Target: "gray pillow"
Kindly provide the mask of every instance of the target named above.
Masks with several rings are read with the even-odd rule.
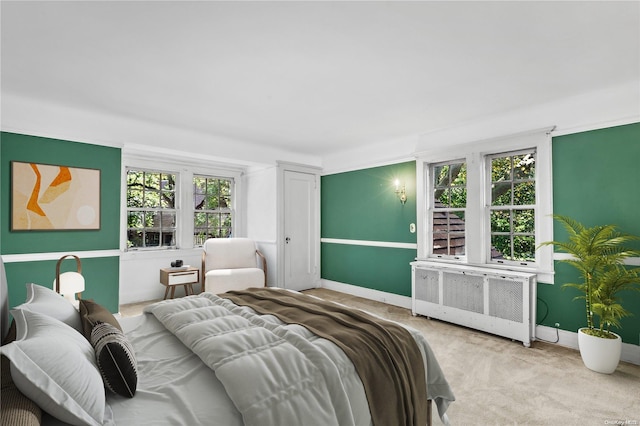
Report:
[[[69,301],[51,289],[32,283],[26,284],[27,290],[27,295],[26,302],[20,305],[15,307],[15,309],[28,310],[32,312],[42,313],[63,322],[72,327],[82,334],[82,326],[79,312]]]

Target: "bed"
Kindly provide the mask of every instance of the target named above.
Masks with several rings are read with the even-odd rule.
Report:
[[[59,302],[69,303],[50,290],[31,284],[26,302],[12,311],[18,339],[1,347],[5,369],[8,357],[13,381],[42,412],[42,424],[169,425],[217,424],[222,425],[359,425],[382,424],[386,421],[379,412],[393,410],[394,424],[422,424],[431,422],[431,400],[435,403],[441,422],[447,423],[446,411],[454,396],[428,344],[419,331],[403,328],[417,348],[421,368],[415,369],[415,365],[384,367],[398,370],[400,376],[422,371],[426,393],[416,397],[421,380],[417,377],[407,385],[407,377],[393,379],[388,388],[380,388],[379,383],[363,381],[357,368],[370,369],[369,376],[384,376],[375,363],[386,356],[394,362],[405,356],[374,355],[374,363],[355,366],[334,336],[318,337],[335,326],[322,325],[314,312],[308,326],[284,322],[300,314],[297,304],[314,308],[324,303],[335,305],[340,323],[354,311],[340,305],[282,289],[265,288],[217,296],[209,293],[159,302],[149,306],[141,316],[116,319],[98,304],[88,301],[81,303],[80,321]],[[106,349],[99,350],[102,337],[111,342],[110,358],[121,359],[116,379],[113,370],[104,374]],[[395,324],[367,315],[367,326],[384,334]],[[261,311],[265,310],[282,298],[286,301],[272,315]],[[3,416],[8,413],[7,387],[3,381]],[[35,369],[47,379],[27,377]],[[370,395],[373,386],[383,390],[376,395]],[[403,395],[394,402],[394,395]]]

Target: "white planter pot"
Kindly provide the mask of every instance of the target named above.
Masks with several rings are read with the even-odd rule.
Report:
[[[592,336],[583,332],[584,328],[578,329],[578,343],[581,356],[584,364],[588,368],[599,373],[610,374],[614,372],[620,360],[622,348],[622,341],[619,335],[615,334],[617,339],[609,339]]]

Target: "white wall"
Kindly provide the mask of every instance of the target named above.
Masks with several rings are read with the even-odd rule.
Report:
[[[366,147],[345,152],[336,152],[322,158],[323,173],[328,174],[376,166],[407,159],[413,159],[416,153],[445,145],[461,144],[499,137],[552,126],[556,126],[553,136],[615,126],[640,121],[640,84],[636,81],[541,105],[505,112],[499,115],[480,117],[478,119],[427,133],[416,135],[410,135],[390,141],[374,141]]]
[[[260,168],[255,167],[248,170],[244,177],[245,187],[246,225],[246,236],[256,240],[259,249],[265,256],[267,260],[268,275],[267,280],[268,285],[274,285],[277,281],[277,182],[277,169],[275,164],[271,166]]]
[[[146,151],[155,158],[163,157],[170,162],[177,158],[184,162],[191,158],[198,163],[209,162],[219,165],[228,164],[236,168],[244,168],[247,174],[241,179],[245,196],[241,202],[245,207],[239,221],[240,225],[238,236],[248,236],[257,240],[258,246],[268,259],[268,283],[275,283],[277,271],[276,226],[276,161],[287,161],[319,166],[319,157],[304,155],[217,136],[167,126],[160,123],[146,122],[109,114],[80,110],[69,106],[49,104],[41,101],[3,94],[1,124],[4,131],[110,146],[121,147],[124,151],[133,150],[139,155]],[[170,266],[171,260],[182,259],[185,264],[201,267],[201,249],[185,249],[147,252],[120,252],[120,304],[163,298],[165,288],[159,282],[159,268]],[[104,254],[113,257],[113,249]]]

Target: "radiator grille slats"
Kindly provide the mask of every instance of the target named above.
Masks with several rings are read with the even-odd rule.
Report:
[[[522,287],[521,283],[506,279],[488,278],[489,305],[489,315],[500,318],[522,323],[523,321],[523,300]]]
[[[483,292],[483,277],[457,273],[443,272],[443,301],[444,305],[468,311],[480,313],[484,313]]]
[[[439,274],[437,271],[420,269],[416,276],[416,298],[425,301],[433,303],[439,303]]]
[[[525,346],[529,346],[532,339],[535,339],[535,328],[536,274],[470,265],[438,264],[425,261],[417,261],[412,264],[412,310],[414,314],[420,314],[522,341]]]

